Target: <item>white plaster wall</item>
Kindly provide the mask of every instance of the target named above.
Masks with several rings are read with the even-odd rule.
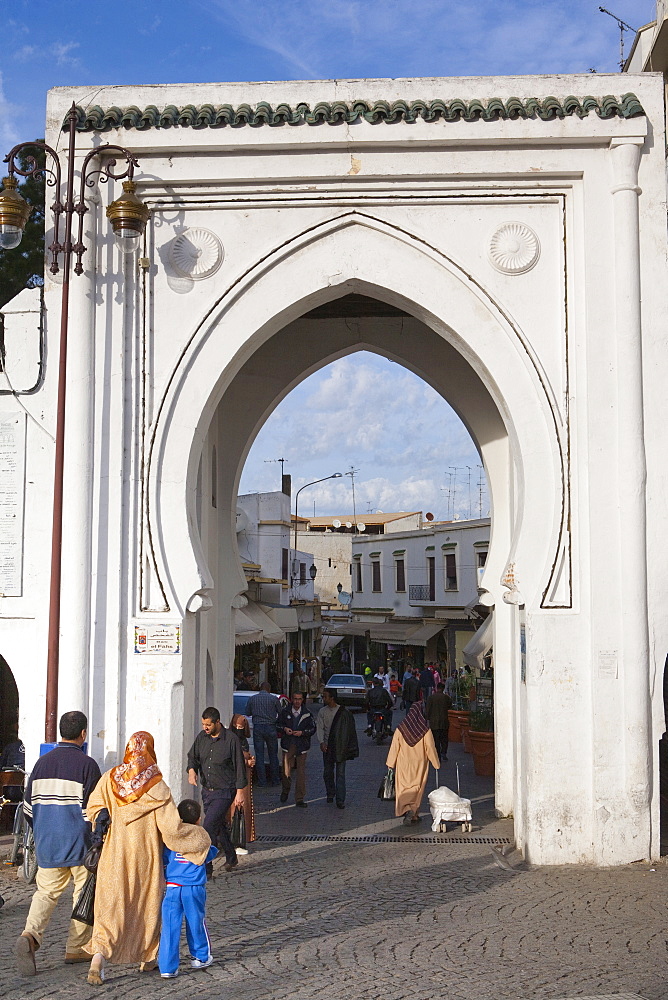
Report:
[[[660,680],[666,653],[665,466],[661,450],[665,413],[665,201],[662,81],[650,75],[622,81],[641,97],[647,119],[579,119],[287,128],[113,131],[102,138],[133,146],[140,160],[139,192],[152,206],[145,275],[119,260],[103,220],[104,203],[118,194],[113,183],[92,207],[94,286],[82,284],[73,343],[95,343],[72,367],[73,391],[93,436],[70,463],[66,511],[90,505],[88,655],[73,655],[63,690],[89,692],[94,754],[108,767],[133,728],[153,728],[166,778],[178,789],[204,683],[207,650],[217,660],[216,699],[228,704],[233,644],[229,606],[246,584],[233,548],[232,506],[248,441],[279,399],[301,378],[331,357],[300,341],[297,368],[261,347],[310,307],[347,291],[366,292],[402,306],[433,330],[443,348],[408,365],[448,394],[480,443],[494,502],[490,556],[482,583],[494,604],[497,659],[497,809],[514,813],[518,841],[533,861],[619,863],[658,852],[657,740],[663,728]],[[605,94],[619,90],[619,76],[245,84],[55,90],[49,97],[46,141],[58,139],[57,127],[70,101],[110,105],[352,99]],[[37,485],[27,496],[26,598],[2,599],[3,654],[36,701],[42,697],[46,614],[44,557],[50,482],[50,444],[40,424],[52,427],[55,373],[52,367],[38,396],[30,398],[29,463]],[[632,235],[614,224],[632,194],[614,194],[619,170],[610,142],[636,137],[642,145],[639,168],[642,394],[630,400],[642,417],[627,424],[615,418],[628,401],[616,367],[627,346],[616,324],[627,271],[617,250],[632,250]],[[647,547],[648,579],[626,586],[628,526],[620,523],[615,497],[643,504],[642,481],[630,499],[618,445],[627,425],[647,459],[647,536],[633,548]],[[226,257],[214,276],[198,283],[177,278],[168,253],[179,226],[208,228],[222,240]],[[497,224],[515,219],[533,228],[542,242],[539,263],[524,275],[501,274],[489,265],[486,242]],[[141,659],[126,640],[136,621],[182,622],[184,657]],[[197,470],[206,441],[221,441],[229,461],[219,460],[219,496],[229,509],[229,523],[206,526],[207,456],[201,467],[202,526],[197,530]],[[497,415],[479,413],[438,366],[447,344],[475,371]],[[642,628],[643,587],[649,610],[650,661],[623,652],[630,626]],[[46,278],[47,344],[52,348],[58,326],[59,285]],[[77,570],[69,575],[67,599],[78,602],[65,645],[75,651],[83,612],[76,590]],[[368,349],[369,334],[361,325],[337,350]],[[618,677],[601,674],[599,653],[618,650]],[[224,408],[243,379],[247,413]],[[526,628],[526,682],[520,673],[519,625]],[[640,753],[647,691],[651,700],[651,725]],[[81,155],[97,138],[81,134],[77,150]],[[559,498],[566,481],[566,518]]]
[[[353,536],[349,534],[326,531],[298,531],[298,545],[312,551],[314,563],[318,571],[314,589],[322,603],[330,602],[339,608],[337,584],[341,584],[343,591],[349,592],[351,584],[350,568]]]

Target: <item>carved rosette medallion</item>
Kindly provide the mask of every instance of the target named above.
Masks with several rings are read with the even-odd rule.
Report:
[[[223,247],[217,236],[209,230],[202,228],[190,228],[173,240],[170,250],[170,260],[177,273],[193,280],[200,280],[208,277],[215,273],[221,265],[224,255]]]
[[[498,227],[491,238],[488,251],[490,260],[494,267],[502,273],[511,274],[518,274],[526,272],[535,266],[540,256],[540,244],[537,236],[533,230],[524,223],[514,222],[509,222]]]

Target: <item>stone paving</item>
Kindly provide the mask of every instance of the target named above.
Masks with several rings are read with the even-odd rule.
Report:
[[[209,890],[209,925],[216,962],[209,970],[192,972],[186,964],[175,981],[113,965],[103,988],[87,986],[84,967],[62,965],[68,908],[61,900],[38,956],[38,977],[21,981],[14,972],[12,945],[22,928],[32,891],[5,869],[0,878],[5,905],[0,914],[0,996],[9,1000],[84,1000],[92,996],[138,1000],[148,997],[222,998],[228,1000],[488,1000],[668,1000],[668,958],[666,948],[668,865],[641,863],[620,869],[596,870],[578,867],[528,869],[515,852],[508,855],[514,869],[507,871],[496,865],[488,845],[462,836],[458,827],[444,837],[433,835],[425,819],[415,842],[369,843],[308,840],[258,843],[233,873],[226,874],[219,863]],[[320,753],[311,751],[308,770],[309,809],[297,811],[291,801],[281,806],[277,789],[261,789],[255,794],[259,835],[266,837],[323,835],[415,837],[416,827],[399,825],[391,805],[375,798],[387,748],[373,746],[361,733],[362,758],[349,765],[349,798],[343,812],[325,803],[320,776]],[[455,788],[454,764],[461,763],[462,793],[474,799],[474,838],[512,839],[512,823],[494,819],[490,779],[474,779],[470,757],[455,745],[439,778]]]

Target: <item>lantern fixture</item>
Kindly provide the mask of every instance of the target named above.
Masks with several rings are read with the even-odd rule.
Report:
[[[133,180],[129,179],[123,182],[123,194],[106,208],[106,214],[111,222],[117,246],[125,254],[133,253],[137,250],[150,215],[149,210],[135,194],[136,186]]]
[[[310,578],[313,582],[314,581],[317,575],[317,569],[315,565],[316,564],[311,564],[309,571]]]
[[[18,183],[15,176],[11,175],[3,179],[3,189],[0,193],[0,249],[9,250],[18,247],[21,241],[24,229],[32,210],[18,191]]]

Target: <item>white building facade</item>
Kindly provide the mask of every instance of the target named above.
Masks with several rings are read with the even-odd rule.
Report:
[[[91,750],[104,767],[116,763],[132,730],[151,728],[164,774],[177,796],[185,776],[184,763],[207,688],[223,711],[231,709],[235,603],[249,586],[236,545],[236,500],[241,470],[253,438],[275,406],[302,378],[338,357],[369,349],[405,365],[439,391],[463,418],[480,452],[490,490],[492,522],[481,597],[494,611],[496,755],[496,809],[514,817],[517,842],[533,863],[624,863],[659,853],[658,743],[664,728],[661,680],[668,644],[664,431],[667,426],[664,123],[662,77],[646,75],[352,81],[60,89],[49,93],[46,139],[60,150],[63,117],[73,100],[80,107],[76,159],[108,141],[130,147],[138,157],[137,192],[152,213],[138,258],[118,255],[103,211],[120,189],[113,183],[90,189],[85,272],[72,280],[66,436],[64,547],[59,710],[82,708],[89,713]],[[45,681],[50,500],[60,298],[59,282],[46,275],[41,380],[29,395],[7,386],[1,398],[5,468],[13,468],[14,489],[4,500],[21,532],[8,533],[0,611],[1,652],[19,687],[21,730],[31,760],[36,756]],[[41,356],[39,322],[6,351]],[[171,638],[166,648],[138,646],[137,636],[157,627]]]
[[[277,693],[289,691],[289,675],[295,660],[316,656],[320,653],[321,627],[320,603],[315,592],[316,567],[314,554],[294,548],[290,519],[290,496],[282,491],[241,495],[237,498],[236,533],[239,557],[247,580],[246,596],[238,595],[235,601],[235,643],[237,647],[261,643],[261,655],[255,658],[254,671],[257,684],[268,679]],[[228,664],[222,664],[216,673],[227,672]],[[237,664],[244,659],[237,648]],[[257,614],[258,605],[262,614]]]
[[[424,648],[424,662],[440,662],[450,669],[464,667],[462,652],[482,622],[484,616],[479,612],[480,585],[484,576],[489,548],[490,530],[489,518],[470,521],[427,524],[421,529],[374,536],[353,537],[352,556],[350,622],[334,626],[333,633],[352,636],[369,634],[371,640],[408,651],[416,645]]]

